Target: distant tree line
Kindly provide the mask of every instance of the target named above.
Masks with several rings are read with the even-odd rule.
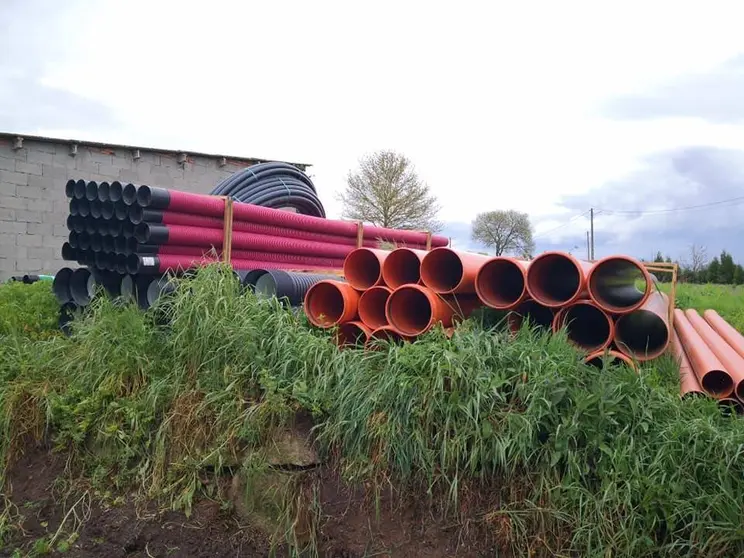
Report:
[[[727,251],[723,250],[720,255],[708,260],[706,251],[704,247],[693,245],[690,251],[689,258],[679,262],[678,280],[691,283],[711,283],[737,285],[744,284],[744,267],[734,261],[733,257]],[[661,282],[671,281],[671,273],[663,272],[653,272]],[[672,259],[668,256],[664,256],[660,251],[652,261],[656,263],[663,262],[671,263]]]

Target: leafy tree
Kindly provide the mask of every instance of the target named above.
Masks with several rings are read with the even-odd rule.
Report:
[[[736,264],[733,276],[733,285],[741,285],[744,281],[744,268],[740,264]]]
[[[499,256],[508,253],[527,258],[531,257],[535,249],[531,223],[527,214],[511,210],[498,210],[480,213],[473,219],[471,236],[474,241],[493,250],[495,255]]]
[[[726,284],[734,284],[734,275],[736,267],[732,256],[724,250],[723,250],[720,256],[720,261],[719,282]]]
[[[343,218],[358,220],[389,228],[416,230],[439,231],[443,225],[437,218],[440,207],[435,196],[431,194],[428,186],[418,177],[410,160],[401,154],[391,151],[380,151],[360,159],[359,169],[348,174],[346,188],[337,196],[343,205]]]
[[[714,283],[720,283],[720,274],[721,266],[718,258],[714,257],[708,266],[707,273],[707,281]]]

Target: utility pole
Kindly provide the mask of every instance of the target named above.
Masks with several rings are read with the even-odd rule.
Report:
[[[587,260],[591,260],[590,245],[589,232],[587,229],[586,234],[586,242],[587,256]]]
[[[590,208],[590,247],[591,245],[590,252],[590,260],[594,260],[594,255],[595,257],[594,250],[594,212],[593,208]]]

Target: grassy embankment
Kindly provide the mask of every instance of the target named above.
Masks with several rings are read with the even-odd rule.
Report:
[[[272,439],[306,413],[314,422],[313,446],[325,462],[323,469],[369,492],[373,506],[392,489],[397,502],[416,502],[468,533],[477,533],[484,548],[497,547],[522,555],[731,556],[744,553],[744,460],[744,420],[722,416],[713,401],[679,401],[676,368],[666,357],[643,367],[638,375],[624,368],[598,370],[582,365],[581,355],[559,336],[542,336],[523,329],[515,339],[470,321],[450,340],[436,330],[416,343],[375,352],[336,349],[327,333],[309,328],[303,317],[240,291],[230,274],[215,266],[183,285],[175,297],[146,313],[101,299],[68,339],[53,333],[56,317],[49,284],[0,286],[0,482],[23,448],[40,439],[67,453],[93,487],[138,494],[187,511],[203,493],[220,499],[219,484],[203,481],[228,469],[242,480],[242,507],[259,515],[276,543],[313,552],[323,516],[318,469],[284,477],[280,483],[271,472]],[[677,304],[717,309],[735,325],[742,328],[744,303],[720,287],[681,286]],[[17,510],[8,504],[0,519],[0,541],[12,537]]]

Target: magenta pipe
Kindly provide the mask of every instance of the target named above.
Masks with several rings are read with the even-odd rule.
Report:
[[[247,260],[293,264],[312,265],[327,269],[342,269],[344,260],[340,258],[335,259],[301,255],[269,252],[243,250],[232,250],[231,259],[236,260]],[[221,251],[215,253],[201,247],[167,245],[158,247],[158,250],[152,255],[169,255],[192,256],[207,258],[216,261],[220,259],[222,255]]]
[[[347,254],[354,250],[354,247],[334,244],[292,239],[240,232],[233,232],[232,248],[272,252],[329,257],[334,258],[345,258]],[[174,225],[168,226],[142,223],[136,226],[135,236],[139,242],[143,243],[163,245],[169,244],[187,246],[209,246],[221,247],[223,240],[223,230]]]
[[[129,221],[134,224],[146,223],[164,225],[179,225],[224,230],[224,221],[222,217],[214,217],[167,211],[150,210],[134,205],[129,208]],[[243,221],[233,220],[233,230],[278,237],[291,238],[336,244],[348,245],[356,247],[357,237],[330,234],[289,228],[284,226],[267,225]],[[380,248],[380,242],[374,238],[364,238],[362,247],[375,248]],[[425,245],[413,245],[414,248],[423,249]]]
[[[151,274],[182,270],[211,264],[215,263],[216,259],[195,256],[181,255],[164,255],[128,255],[126,262],[127,272],[131,274]],[[235,270],[269,269],[311,270],[324,269],[329,269],[323,266],[311,265],[297,263],[287,263],[252,260],[233,259],[230,264]]]
[[[239,202],[234,202],[233,216],[235,220],[278,226],[314,232],[319,232],[356,238],[358,232],[356,222],[332,220],[288,212]],[[215,196],[196,194],[147,186],[140,186],[137,191],[137,204],[144,208],[158,209],[216,217],[222,217],[224,213],[224,200]],[[364,225],[364,238],[378,238],[396,242],[426,245],[427,233],[390,229],[381,227]],[[442,236],[431,236],[431,247],[445,246],[449,243],[447,238]]]

